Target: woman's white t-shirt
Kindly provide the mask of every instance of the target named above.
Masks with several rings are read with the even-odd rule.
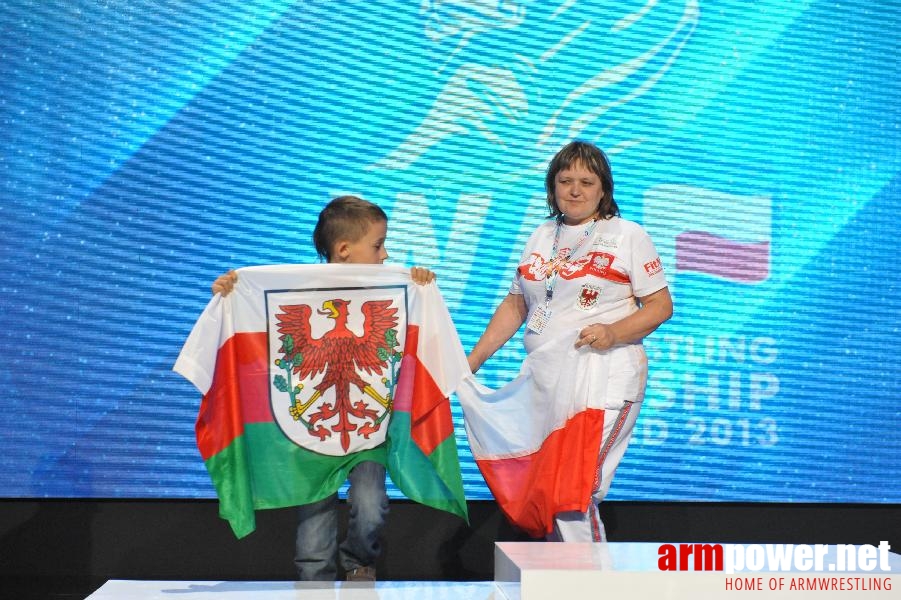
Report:
[[[638,300],[668,286],[659,256],[649,236],[639,224],[617,217],[597,221],[592,228],[591,223],[576,226],[560,225],[557,258],[557,276],[553,280],[551,300],[546,303],[548,292],[548,275],[554,263],[553,249],[558,227],[557,221],[548,221],[539,226],[528,240],[509,292],[523,295],[528,311],[526,323],[531,323],[536,310],[550,310],[547,324],[540,333],[527,326],[524,342],[528,353],[561,336],[574,338],[578,331],[591,324],[616,322],[638,310]],[[607,407],[615,407],[625,401],[641,401],[647,374],[646,356],[640,342],[602,352],[592,351],[605,359],[604,371],[610,374],[606,387]]]

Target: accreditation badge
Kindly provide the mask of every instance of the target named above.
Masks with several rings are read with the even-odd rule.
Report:
[[[548,323],[551,315],[550,309],[545,306],[536,308],[528,322],[527,327],[529,330],[537,334],[542,334]]]

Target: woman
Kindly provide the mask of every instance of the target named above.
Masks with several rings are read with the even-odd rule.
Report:
[[[564,430],[577,429],[578,433],[556,451],[559,456],[533,469],[520,466],[503,472],[488,473],[503,461],[478,461],[489,484],[528,472],[533,481],[520,481],[515,491],[501,489],[506,483],[491,487],[503,509],[499,491],[515,503],[549,504],[550,508],[522,510],[539,516],[519,522],[518,509],[504,511],[511,520],[531,533],[542,532],[549,541],[605,541],[605,531],[596,511],[629,442],[645,387],[648,366],[641,340],[672,316],[672,302],[658,255],[647,233],[638,224],[622,219],[614,199],[612,174],[606,155],[593,144],[575,141],[562,148],[549,163],[545,183],[550,220],[539,226],[528,241],[509,291],[467,359],[473,374],[526,323],[524,342],[528,355],[521,378],[530,379],[529,433],[544,426],[548,430],[540,435],[546,446],[561,436]],[[568,471],[579,470],[579,461],[572,461],[572,438],[595,462],[586,464],[594,476],[586,493],[584,486],[575,500],[564,499]],[[506,401],[488,398],[482,388],[480,402],[461,396],[468,421],[499,419]],[[470,441],[477,446],[500,429],[492,426],[490,434],[470,429]],[[576,421],[586,414],[597,414],[597,420]],[[527,451],[524,445],[515,455],[520,462]],[[512,498],[517,495],[534,497],[523,500]],[[549,402],[563,408],[546,407]],[[547,518],[538,514],[550,510]]]

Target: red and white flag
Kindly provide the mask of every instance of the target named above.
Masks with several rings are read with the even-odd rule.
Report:
[[[662,185],[645,191],[643,224],[652,238],[670,277],[678,277],[678,273],[693,272],[741,284],[757,284],[769,279],[771,271],[772,197],[764,195],[736,195],[699,187],[679,185]]]
[[[617,393],[608,388],[609,360],[608,355],[574,348],[576,332],[548,342],[527,355],[518,378],[498,390],[491,390],[470,377],[456,389],[464,412],[466,429],[473,455],[498,504],[510,522],[533,537],[543,537],[553,530],[554,514],[566,511],[586,511],[595,486],[605,410]]]
[[[355,464],[368,459],[386,464],[390,478],[412,500],[465,517],[467,513],[448,397],[468,371],[464,351],[436,285],[414,285],[406,268],[377,265],[278,265],[240,269],[235,290],[224,298],[215,295],[197,321],[174,367],[203,394],[196,425],[197,443],[220,500],[220,512],[240,538],[255,529],[254,510],[312,503],[338,490]]]

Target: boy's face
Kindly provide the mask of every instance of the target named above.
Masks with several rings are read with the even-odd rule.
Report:
[[[362,264],[381,264],[389,257],[385,245],[385,241],[387,233],[387,221],[372,221],[363,237],[353,242],[341,241],[336,245],[335,262]]]

